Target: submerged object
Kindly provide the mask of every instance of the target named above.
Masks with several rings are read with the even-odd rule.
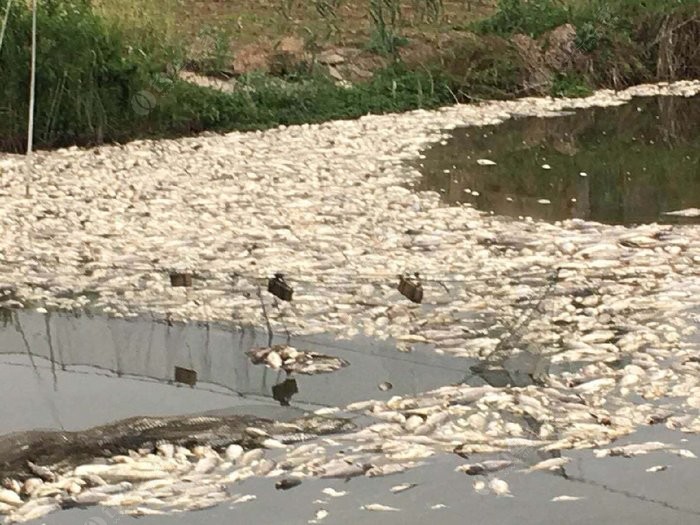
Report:
[[[193,370],[181,367],[176,366],[174,372],[175,382],[180,383],[186,384],[190,386],[194,386],[197,382],[197,372]]]
[[[170,272],[170,278],[171,286],[176,287],[192,287],[192,273],[174,272]]]
[[[415,274],[415,279],[407,278],[403,276],[399,276],[399,280],[398,291],[412,302],[420,304],[423,299],[423,288],[421,282],[420,282],[418,273]]]
[[[268,292],[274,295],[280,299],[288,302],[292,301],[293,293],[293,288],[285,281],[283,273],[276,273],[273,278],[268,279]]]

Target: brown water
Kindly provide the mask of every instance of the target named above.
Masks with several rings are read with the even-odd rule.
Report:
[[[655,98],[636,98],[626,105],[610,108],[592,108],[553,118],[515,118],[497,126],[457,128],[447,141],[426,151],[421,170],[425,174],[418,189],[440,191],[448,202],[470,203],[479,209],[516,217],[526,216],[549,221],[576,218],[614,224],[627,224],[657,222],[696,222],[700,219],[686,219],[665,215],[669,211],[700,207],[700,98],[659,97]],[[478,159],[493,160],[497,165],[484,166],[477,164]]]

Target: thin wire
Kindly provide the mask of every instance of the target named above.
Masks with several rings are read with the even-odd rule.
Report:
[[[13,0],[8,0],[5,13],[2,27],[0,29],[0,52],[2,48],[5,33],[9,18],[9,14]]]

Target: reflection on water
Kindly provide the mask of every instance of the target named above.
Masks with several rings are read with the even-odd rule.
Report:
[[[689,221],[685,219],[665,216],[664,212],[693,207],[700,208],[700,98],[659,97],[632,100],[629,104],[611,108],[593,108],[554,118],[519,118],[498,125],[479,128],[457,128],[445,145],[438,145],[427,151],[423,166],[424,178],[420,189],[441,191],[448,202],[468,202],[480,209],[511,216],[529,216],[550,221],[577,218],[615,224]],[[477,159],[491,159],[497,165],[478,165]]]
[[[300,409],[314,409],[324,406],[342,406],[350,402],[372,398],[387,399],[393,395],[414,394],[461,380],[470,363],[462,359],[427,352],[399,353],[391,342],[382,342],[362,337],[340,342],[329,336],[290,339],[289,343],[298,348],[340,357],[348,361],[350,366],[329,374],[289,377],[283,372],[252,364],[246,354],[248,349],[268,345],[268,335],[251,329],[233,329],[196,323],[171,325],[145,319],[125,320],[94,316],[51,313],[45,315],[18,309],[0,325],[0,397],[13,401],[4,405],[0,422],[0,433],[39,427],[83,428],[134,415],[182,414],[196,411],[229,410],[268,417],[296,417]],[[175,366],[197,372],[197,381],[194,387],[176,385],[174,381]],[[393,384],[392,392],[381,392],[376,386],[386,380]],[[287,343],[286,337],[273,342]]]

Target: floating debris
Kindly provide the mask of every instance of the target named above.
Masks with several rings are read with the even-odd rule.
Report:
[[[247,351],[247,355],[250,357],[252,364],[264,364],[270,368],[275,369],[281,369],[288,373],[297,373],[311,375],[333,372],[349,365],[349,363],[343,359],[314,352],[302,351],[287,345],[273,345],[272,347],[256,348]]]
[[[696,208],[686,208],[688,209],[678,210],[674,211],[664,212],[664,215],[674,216],[685,217],[689,218],[700,217],[700,209]]]
[[[181,367],[175,366],[174,376],[175,382],[185,384],[192,386],[196,385],[197,381],[197,372],[193,370]]]

